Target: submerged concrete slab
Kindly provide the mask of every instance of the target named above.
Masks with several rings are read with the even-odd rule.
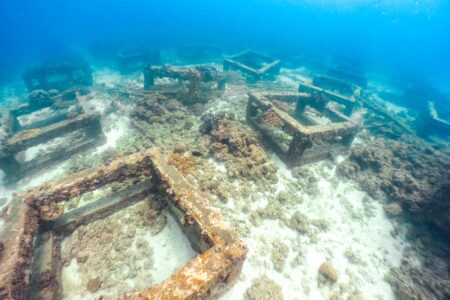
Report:
[[[272,148],[289,167],[293,167],[332,157],[348,150],[360,126],[341,113],[326,106],[325,103],[308,94],[300,93],[285,93],[283,94],[249,94],[246,119],[249,124],[264,137],[264,141]],[[311,107],[325,116],[332,122],[328,124],[320,124],[305,114],[306,107]],[[294,106],[291,110],[277,106],[275,101],[289,103]]]
[[[149,149],[117,160],[106,166],[72,175],[60,181],[45,184],[19,195],[12,210],[14,214],[7,221],[5,228],[0,237],[6,255],[0,261],[1,276],[0,281],[1,291],[4,299],[27,299],[30,291],[30,277],[33,249],[33,239],[37,236],[38,220],[42,231],[51,236],[52,245],[46,245],[54,250],[39,269],[46,273],[47,283],[40,290],[33,286],[32,292],[59,298],[61,294],[59,281],[61,269],[59,250],[61,235],[67,234],[76,227],[104,217],[136,201],[140,194],[157,191],[168,195],[168,207],[193,246],[200,254],[164,281],[144,291],[132,295],[130,299],[201,299],[218,297],[238,279],[248,248],[224,222],[221,217],[211,206],[210,202],[183,177],[174,166],[168,164],[159,149]],[[66,213],[62,211],[60,203],[114,182],[126,181],[140,181],[127,196],[116,195]]]

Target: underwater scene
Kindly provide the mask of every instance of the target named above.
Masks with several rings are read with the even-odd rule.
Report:
[[[192,0],[188,1],[98,0],[21,0],[0,2],[0,299],[178,299],[265,300],[324,299],[329,300],[450,299],[450,1],[441,0]]]

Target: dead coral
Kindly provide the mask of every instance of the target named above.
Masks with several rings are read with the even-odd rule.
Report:
[[[275,268],[278,272],[282,272],[285,266],[286,261],[289,251],[289,247],[284,243],[280,240],[277,240],[273,242],[271,254],[271,259],[275,267]]]
[[[171,165],[175,166],[177,170],[183,174],[185,176],[191,173],[196,167],[196,163],[194,157],[177,153],[173,153],[168,156],[167,161],[169,165]]]
[[[218,171],[216,167],[208,160],[199,160],[196,168],[192,174],[198,184],[197,185],[202,191],[208,194],[217,196],[220,201],[227,202],[229,197],[236,196],[236,188],[227,180],[226,175]]]
[[[302,234],[309,234],[310,232],[310,221],[308,217],[299,211],[298,211],[293,214],[293,215],[290,219],[290,220],[286,222],[286,225],[292,229]]]
[[[235,177],[246,177],[254,179],[263,178],[269,178],[274,176],[276,172],[276,167],[271,164],[265,152],[252,132],[244,125],[238,122],[226,118],[222,116],[217,116],[208,114],[202,117],[204,123],[201,129],[210,135],[211,141],[210,150],[218,160],[223,161],[227,166],[229,175]]]
[[[281,286],[269,278],[265,274],[252,280],[252,284],[246,291],[244,297],[245,300],[282,300],[283,298],[282,290]]]
[[[405,137],[398,140],[392,140],[381,138],[365,143],[358,144],[353,148],[349,158],[338,166],[337,170],[340,175],[353,179],[374,198],[382,200],[386,199],[398,204],[394,211],[389,210],[395,214],[400,214],[399,207],[413,216],[413,220],[417,222],[426,221],[433,223],[450,237],[450,202],[446,201],[450,192],[450,185],[446,179],[448,170],[450,166],[450,157],[443,152],[434,149],[427,143],[411,137]]]
[[[167,216],[163,212],[165,207],[164,205],[165,201],[161,199],[164,195],[158,195],[150,201],[146,201],[144,205],[146,207],[138,214],[142,214],[143,218],[150,227],[150,231],[152,235],[156,235],[163,230],[167,223]]]
[[[61,250],[61,258],[63,266],[67,266],[75,259],[78,263],[78,269],[83,276],[79,285],[69,286],[65,293],[82,293],[83,289],[92,292],[100,291],[105,298],[119,298],[125,292],[129,293],[138,291],[148,287],[148,282],[152,280],[150,272],[154,263],[153,254],[153,249],[146,239],[141,238],[155,225],[143,219],[142,215],[146,215],[153,220],[164,214],[160,205],[152,199],[147,199],[103,219],[79,227],[68,237]],[[127,279],[133,279],[134,286],[128,286]]]

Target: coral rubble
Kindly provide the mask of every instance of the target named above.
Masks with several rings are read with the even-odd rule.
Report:
[[[234,177],[247,177],[255,179],[264,178],[271,180],[275,180],[276,167],[270,162],[266,153],[259,143],[254,134],[245,126],[236,121],[231,120],[221,116],[205,115],[203,118],[205,131],[211,138],[210,150],[213,154],[215,158],[226,163],[229,174]]]

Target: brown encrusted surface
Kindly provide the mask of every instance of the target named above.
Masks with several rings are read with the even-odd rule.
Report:
[[[174,204],[184,213],[187,222],[194,222],[200,225],[202,234],[209,239],[212,245],[220,245],[229,244],[236,240],[236,236],[228,227],[222,219],[219,213],[213,210],[208,200],[202,197],[202,195],[190,185],[186,179],[178,172],[174,166],[168,165],[158,149],[152,149],[147,152],[151,157],[152,168],[154,169],[158,178],[166,190],[173,200]]]
[[[173,202],[184,214],[187,219],[186,223],[196,223],[200,229],[201,235],[207,237],[212,247],[194,259],[168,279],[147,291],[135,295],[130,299],[202,299],[215,298],[226,290],[237,278],[240,272],[247,253],[247,247],[228,227],[223,221],[220,215],[212,209],[210,205],[186,180],[173,166],[168,165],[158,149],[154,149],[147,151],[151,156],[152,166],[157,176],[169,195],[173,197]]]
[[[110,183],[145,176],[150,177],[171,197],[170,204],[183,213],[181,224],[185,228],[194,225],[196,232],[207,246],[204,252],[195,258],[169,278],[156,286],[133,296],[132,299],[196,299],[215,298],[229,288],[239,276],[248,248],[224,222],[219,214],[213,210],[208,200],[195,190],[185,178],[173,166],[169,165],[159,149],[150,149],[118,160],[107,166],[93,170],[74,174],[58,182],[46,184],[22,194],[13,202],[7,218],[7,224],[0,238],[4,245],[3,258],[0,265],[0,299],[26,299],[33,251],[33,238],[37,231],[39,214],[49,211],[48,206],[53,206],[60,202]],[[55,288],[59,288],[58,282],[47,282],[59,272],[52,267],[52,274],[44,284],[51,288],[42,292],[55,294]],[[45,214],[47,221],[52,219]],[[50,214],[57,218],[59,214]],[[57,254],[54,259],[59,260]]]
[[[302,93],[292,93],[291,97],[287,93],[279,94],[250,94],[248,100],[246,117],[247,121],[251,125],[266,138],[267,142],[272,148],[288,166],[292,167],[324,159],[328,157],[333,153],[347,150],[358,130],[359,125],[351,120],[340,112],[324,107],[319,107],[324,113],[329,114],[335,122],[330,124],[321,125],[314,122],[312,126],[308,126],[299,122],[296,118],[302,116],[305,104],[315,106],[315,102],[309,99],[314,96],[308,96]],[[274,138],[263,128],[255,121],[259,109],[265,112],[271,110],[283,122],[283,126],[286,132],[290,132],[292,139],[288,145],[283,144]],[[272,101],[278,98],[282,101],[296,102],[296,107],[294,112],[295,118],[289,113],[280,109],[274,105]]]
[[[218,246],[214,247],[195,258],[165,281],[146,291],[136,294],[128,299],[162,299],[212,299],[216,298],[227,289],[227,285],[235,281],[240,273],[247,250],[246,245],[241,241],[237,241],[236,243],[222,247]]]
[[[89,191],[91,191],[113,182],[121,182],[127,179],[134,178],[141,176],[150,176],[149,162],[146,158],[146,152],[141,152],[119,159],[106,166],[101,167],[93,171],[91,170],[73,174],[67,178],[57,182],[45,184],[35,188],[23,195],[24,201],[34,207],[40,212],[48,210],[46,207],[55,203],[65,201]]]
[[[38,225],[37,223],[38,219],[36,212],[26,204],[21,202],[19,198],[14,198],[9,205],[9,208],[5,218],[5,223],[0,234],[0,240],[3,246],[3,254],[0,263],[0,299],[24,299],[27,292],[27,288],[30,281],[30,266],[32,261],[33,245],[33,238],[36,233]]]

